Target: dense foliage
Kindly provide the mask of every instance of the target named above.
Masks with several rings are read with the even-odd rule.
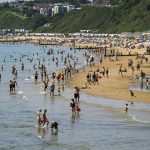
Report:
[[[32,29],[37,32],[77,32],[82,29],[89,29],[96,30],[100,33],[110,33],[133,32],[137,32],[146,31],[150,30],[150,0],[123,0],[118,2],[120,3],[116,6],[110,7],[88,6],[83,7],[81,10],[75,10],[65,14],[61,15],[59,14],[51,18],[40,15],[35,12],[29,11],[27,14],[29,15],[24,16],[22,12],[14,9],[10,9],[6,11],[6,7],[4,10],[0,8],[0,28],[23,28]],[[49,27],[43,27],[44,23],[49,23]]]
[[[0,9],[0,29],[30,29],[34,30],[43,25],[47,22],[47,17],[39,14],[39,13],[36,12],[38,11],[27,9],[29,10],[19,10],[15,8],[2,8],[4,9]]]
[[[138,32],[150,30],[150,0],[122,0],[119,5],[112,7],[102,7],[90,6],[82,8],[82,10],[78,11],[74,11],[66,14],[62,17],[58,16],[54,18],[50,19],[51,25],[50,27],[46,29],[41,29],[40,27],[40,31],[49,32],[76,32],[80,30],[81,29],[87,29],[98,30],[98,32],[103,33],[111,33],[132,32]]]

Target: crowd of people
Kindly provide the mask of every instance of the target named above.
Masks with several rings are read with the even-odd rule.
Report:
[[[38,63],[34,64],[32,70],[34,72],[34,76],[35,84],[39,83],[39,82],[43,84],[43,91],[48,92],[51,97],[57,95],[61,96],[61,92],[63,92],[65,83],[75,74],[79,72],[80,68],[77,68],[78,60],[79,59],[76,55],[76,49],[70,47],[70,51],[66,55],[63,50],[58,50],[56,56],[53,49],[49,49],[47,52],[47,56],[52,56],[52,58],[49,57],[46,63],[44,56],[42,59],[38,59]],[[95,60],[95,56],[98,56],[101,67],[93,71],[89,72],[86,76],[86,82],[84,87],[75,86],[73,90],[70,105],[72,113],[74,116],[81,111],[79,104],[80,104],[80,89],[84,89],[89,88],[90,90],[90,85],[100,85],[100,78],[106,78],[106,79],[110,77],[110,72],[112,68],[107,67],[103,64],[103,60],[105,53],[106,47],[99,47],[99,49],[87,49],[83,52],[83,56],[85,60],[85,65],[84,63],[83,72],[86,66],[90,67],[95,66],[96,61]],[[150,84],[149,80],[146,76],[144,72],[142,71],[141,66],[143,62],[147,63],[149,62],[148,58],[143,55],[141,56],[137,55],[135,63],[132,59],[128,60],[127,64],[128,68],[124,67],[121,63],[118,73],[118,76],[124,77],[124,73],[126,73],[130,68],[132,72],[132,77],[136,77],[135,70],[140,72],[140,85],[142,91],[144,82],[147,90],[149,88]],[[98,45],[108,45],[111,47],[115,46],[119,46],[129,48],[133,48],[131,44],[130,44],[122,38],[117,37],[113,39],[107,37],[100,41]],[[37,122],[39,128],[49,125],[49,121],[46,116],[46,108],[43,112],[40,108],[37,113]],[[13,79],[9,83],[11,93],[16,91],[17,82],[18,76],[18,70],[14,64],[12,70]],[[46,66],[48,61],[48,65],[55,64],[57,69],[62,61],[64,68],[58,71],[54,71],[50,73]],[[20,54],[20,58],[18,59],[20,63],[20,70],[23,71],[27,68],[23,61],[24,54]],[[110,50],[110,54],[116,58],[112,60],[114,61],[118,61],[119,53],[118,51],[117,54],[114,50]],[[29,55],[27,59],[31,64],[34,60],[34,56],[39,56],[39,53],[34,53],[29,57]],[[58,122],[55,121],[51,123],[52,132],[55,128],[58,132]],[[14,55],[9,55],[11,60],[13,58],[16,63],[17,59],[12,56]],[[128,103],[125,107],[125,112],[128,112]],[[4,67],[2,64],[1,71],[3,71]],[[0,81],[2,80],[2,76],[0,73]],[[5,63],[6,57],[5,57],[3,62]],[[86,41],[87,41],[91,38],[87,38]],[[27,70],[31,72],[31,69]],[[77,41],[80,43],[80,40]],[[130,94],[133,96],[133,93]],[[60,57],[57,56],[60,55]],[[145,82],[142,81],[145,80]]]

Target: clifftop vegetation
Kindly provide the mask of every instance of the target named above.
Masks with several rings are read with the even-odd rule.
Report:
[[[18,28],[31,29],[36,32],[77,32],[82,29],[88,29],[97,30],[97,32],[102,33],[110,33],[133,32],[139,32],[146,31],[150,30],[150,0],[122,0],[115,6],[108,7],[90,6],[85,6],[80,10],[75,10],[68,13],[55,15],[54,17],[49,17],[41,15],[36,11],[32,10],[21,10],[23,11],[13,8],[6,8],[0,9],[0,29],[6,28],[13,29]],[[50,26],[46,27],[42,26],[47,23]]]

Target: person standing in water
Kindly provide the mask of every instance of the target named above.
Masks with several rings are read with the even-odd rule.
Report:
[[[15,79],[15,78],[11,81],[12,91],[15,91],[17,85],[17,81]]]
[[[40,127],[42,123],[41,116],[41,109],[39,109],[37,113],[35,114],[37,114],[37,118],[38,128]]]
[[[146,87],[147,91],[149,86],[149,81],[147,77],[146,79],[146,83],[145,81]]]
[[[71,101],[72,101],[70,104],[71,109],[72,107],[72,113],[76,114],[76,109],[75,105],[76,107],[75,101],[72,97]]]
[[[50,86],[50,96],[54,96],[55,86],[55,84],[53,80]]]
[[[127,114],[128,110],[128,104],[126,102],[125,106],[125,110],[124,110]]]
[[[24,63],[22,62],[21,66],[21,70],[24,71]]]
[[[48,127],[49,122],[46,116],[46,114],[47,110],[45,109],[43,113],[43,117],[42,121],[43,123],[43,127],[45,124],[46,122]]]
[[[35,82],[37,82],[38,76],[38,72],[36,70],[35,75]]]
[[[44,92],[46,92],[48,85],[48,80],[45,80],[43,81],[44,85]]]

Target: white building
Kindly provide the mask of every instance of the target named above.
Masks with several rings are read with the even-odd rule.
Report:
[[[64,13],[64,5],[60,3],[56,3],[58,4],[54,4],[53,13],[54,15],[58,13]]]
[[[67,5],[66,8],[67,8],[67,12],[69,12],[75,9],[74,5]]]
[[[46,8],[40,8],[40,14],[43,15],[47,15],[47,11],[48,12]]]

